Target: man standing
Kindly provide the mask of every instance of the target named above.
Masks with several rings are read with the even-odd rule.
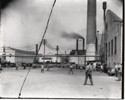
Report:
[[[117,71],[118,80],[116,81],[121,81],[122,71],[122,65],[121,67],[120,63],[118,63],[118,73]]]
[[[83,68],[82,64],[81,66],[80,64],[80,72],[82,72]]]
[[[16,64],[16,70],[18,70],[18,66],[19,67],[17,63]]]
[[[103,64],[101,64],[100,67],[101,68],[101,72],[103,72],[103,67],[104,69]]]
[[[2,64],[0,62],[0,74],[2,70]]]
[[[117,78],[118,74],[118,67],[117,63],[114,62],[115,70],[115,75]]]
[[[87,63],[85,75],[85,80],[84,85],[86,85],[88,78],[89,77],[91,84],[92,85],[93,85],[92,74],[92,63],[88,64]]]
[[[26,64],[24,63],[23,67],[24,65],[24,69],[26,69]]]
[[[41,64],[41,73],[44,73],[44,66],[45,65]]]
[[[69,75],[71,71],[73,75],[73,65],[71,63],[69,71]]]

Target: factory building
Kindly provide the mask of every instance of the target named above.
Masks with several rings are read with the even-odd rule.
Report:
[[[86,58],[84,57],[79,57],[80,55],[85,56],[86,55],[85,44],[85,39],[84,38],[82,39],[78,39],[80,38],[76,39],[76,49],[71,51],[70,54],[71,55],[70,58],[70,62],[74,62],[76,64],[85,64],[85,62]]]
[[[62,54],[58,54],[59,58],[58,56],[58,61],[57,61],[57,59],[56,54],[55,56],[47,55],[45,56],[47,57],[39,57],[39,62],[56,62],[56,61],[58,62],[62,62],[61,61],[62,58],[60,57],[64,55]]]
[[[115,13],[110,10],[107,10],[106,15],[105,27],[104,34],[102,36],[102,40],[100,50],[100,55],[102,59],[100,60],[105,63],[106,63],[108,67],[114,67],[114,62],[117,63],[122,63],[122,22],[121,18],[118,17]]]
[[[9,47],[8,46],[5,50],[5,52],[6,58],[3,58],[7,61],[5,62],[18,63],[33,63],[34,58],[36,54],[34,51],[27,51],[13,48]],[[40,59],[38,57],[35,59]]]

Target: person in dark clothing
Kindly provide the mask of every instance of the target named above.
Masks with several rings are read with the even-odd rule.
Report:
[[[69,75],[71,71],[73,75],[73,65],[71,63],[69,71]]]
[[[22,65],[24,66],[24,69],[26,69],[26,64]]]
[[[85,79],[84,85],[88,84],[87,83],[88,77],[90,79],[91,85],[93,85],[92,74],[92,64],[93,63],[89,64],[86,66]]]
[[[19,65],[16,63],[16,70],[18,70]]]
[[[80,66],[80,72],[84,71],[83,70],[83,66],[81,64]]]
[[[0,74],[2,70],[2,64],[0,62]]]
[[[50,67],[48,63],[46,66],[47,66],[47,70],[48,72],[50,68],[48,67]]]

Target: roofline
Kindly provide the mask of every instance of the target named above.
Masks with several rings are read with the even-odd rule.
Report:
[[[34,54],[35,56],[36,53],[34,51],[30,51],[22,50],[10,47],[6,47],[8,48],[12,50],[13,50],[25,53]],[[39,53],[39,55],[40,55],[40,54]]]
[[[116,14],[111,10],[109,8],[106,13],[107,14],[105,15],[110,14],[114,17],[116,21],[118,21],[122,22],[123,20]]]

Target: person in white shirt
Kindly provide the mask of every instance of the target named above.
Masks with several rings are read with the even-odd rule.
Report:
[[[45,65],[41,64],[41,73],[44,73],[44,66]]]
[[[116,81],[121,81],[122,71],[122,65],[121,67],[120,63],[118,63],[118,80]]]
[[[69,75],[71,71],[73,75],[73,65],[71,63],[69,71]]]
[[[17,62],[16,64],[16,69],[17,71],[19,66]]]
[[[96,72],[96,63],[97,62],[93,63],[93,68]]]
[[[118,74],[118,64],[114,62],[115,70],[115,75],[117,78]]]
[[[92,69],[93,71],[92,64],[91,62],[90,65],[89,63],[86,67],[85,78],[84,86],[85,85],[87,84],[88,77],[90,79],[91,85],[93,85],[92,74]]]
[[[101,72],[103,72],[103,69],[104,67],[101,63],[100,68],[101,68]]]

